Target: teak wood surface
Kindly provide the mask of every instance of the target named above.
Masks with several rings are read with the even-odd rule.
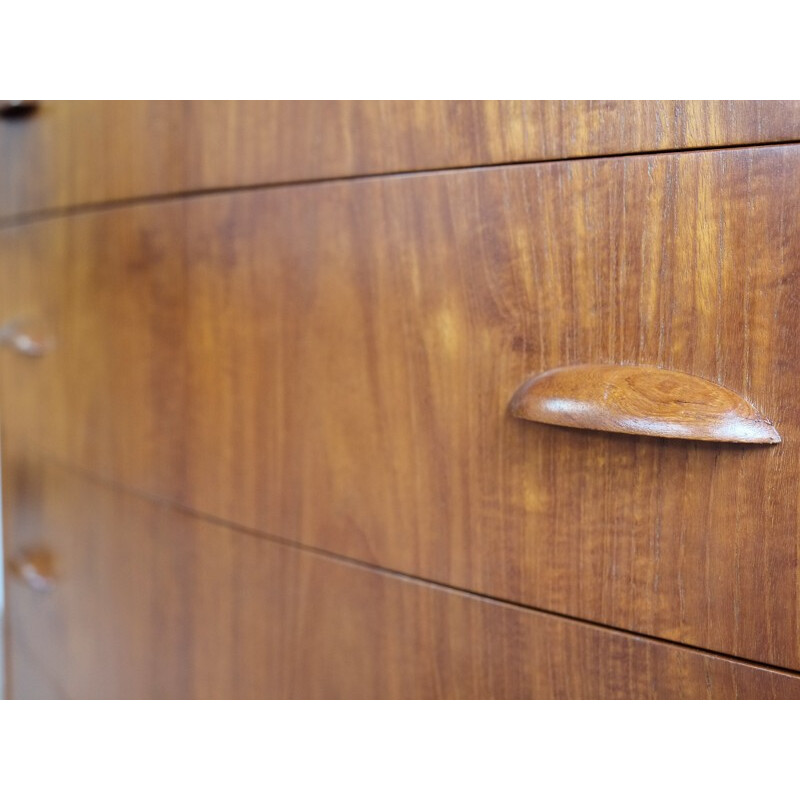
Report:
[[[12,696],[61,696],[83,698],[800,698],[800,677],[487,600],[341,562],[225,528],[75,475],[71,470],[33,462],[18,463],[7,481],[12,500],[7,513],[13,535],[9,547],[13,553],[25,547],[49,547],[60,572],[51,594],[35,594],[15,579],[9,584],[9,610],[12,628],[10,689]]]
[[[23,120],[0,121],[0,217],[42,210],[183,192],[363,175],[624,153],[800,140],[800,102],[718,101],[346,101],[342,102],[130,101],[44,101],[35,114]]]
[[[776,665],[800,669],[798,526],[800,395],[797,389],[800,240],[800,147],[786,146],[564,162],[280,188],[134,206],[39,222],[1,232],[3,319],[25,314],[52,324],[57,349],[38,361],[2,352],[4,447],[10,467],[27,452],[43,452],[113,481],[259,531],[455,587]],[[526,376],[558,366],[584,363],[646,364],[687,372],[727,386],[773,420],[784,440],[775,448],[671,441],[532,425],[509,415],[508,401]]]

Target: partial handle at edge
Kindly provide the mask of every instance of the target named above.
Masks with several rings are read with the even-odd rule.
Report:
[[[524,382],[515,393],[510,404],[510,413],[521,419],[561,426],[649,436],[695,440],[755,444],[775,444],[782,440],[774,426],[746,400],[731,390],[707,380],[681,372],[646,366],[579,365],[556,369],[533,376]]]
[[[2,100],[0,103],[0,119],[7,120],[16,120],[28,118],[38,110],[39,106],[38,101],[26,100]]]
[[[54,560],[50,552],[43,549],[35,549],[22,552],[18,558],[11,558],[8,562],[9,573],[24,582],[29,588],[38,593],[49,593],[53,589],[55,578]]]
[[[53,343],[51,339],[39,331],[36,326],[28,324],[29,332],[23,329],[27,326],[23,320],[13,320],[0,327],[0,345],[8,345],[19,354],[35,358],[43,356],[52,349]]]

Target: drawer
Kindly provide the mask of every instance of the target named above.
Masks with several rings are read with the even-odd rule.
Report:
[[[33,449],[106,478],[250,529],[472,592],[785,667],[800,668],[798,617],[798,505],[800,396],[797,391],[800,147],[786,146],[543,164],[271,189],[114,209],[3,231],[0,246],[18,257],[3,259],[3,308],[10,317],[16,305],[51,323],[58,347],[38,361],[3,352],[3,430],[10,452]],[[522,421],[509,415],[509,400],[526,377],[559,366],[581,364],[655,365],[711,380],[746,398],[776,424],[783,441],[773,447],[673,440],[570,429]],[[48,240],[64,236],[64,256],[46,250]]]
[[[6,525],[12,532],[11,553],[20,554],[23,544],[51,550],[55,576],[51,594],[38,594],[17,579],[9,579],[9,606],[12,654],[19,636],[29,642],[38,663],[51,670],[69,698],[234,698],[238,697],[373,698],[639,697],[644,698],[725,697],[800,698],[800,677],[506,605],[331,559],[213,524],[88,480],[57,466],[15,464],[6,488],[12,490]],[[15,501],[26,494],[14,490],[21,479],[27,487],[36,486],[37,502],[24,511]],[[16,675],[17,696],[29,690],[41,694],[43,685],[25,673]]]
[[[505,102],[470,101],[448,102],[393,101],[297,102],[161,102],[47,101],[27,119],[0,120],[0,217],[35,211],[191,191],[370,174],[620,153],[800,139],[800,102],[703,101]]]

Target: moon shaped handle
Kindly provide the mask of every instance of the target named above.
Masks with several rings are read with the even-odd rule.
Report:
[[[559,368],[530,377],[517,390],[510,403],[510,412],[517,418],[553,425],[668,438],[753,444],[774,444],[782,441],[777,429],[746,400],[731,390],[707,380],[681,372],[646,366],[580,365]]]

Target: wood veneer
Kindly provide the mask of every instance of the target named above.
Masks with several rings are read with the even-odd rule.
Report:
[[[544,164],[274,189],[137,206],[33,224],[2,232],[0,247],[18,258],[2,258],[2,307],[8,317],[18,305],[53,321],[59,352],[35,362],[2,353],[4,443],[11,453],[43,451],[106,478],[260,531],[487,595],[782,666],[800,669],[798,558],[799,398],[796,390],[800,187],[800,147],[789,146]],[[529,425],[508,415],[508,399],[527,375],[570,363],[646,364],[683,371],[720,383],[767,411],[784,439],[773,448],[668,441]]]
[[[15,580],[8,587],[13,631],[11,688],[14,697],[47,695],[47,681],[33,679],[27,647],[35,654],[34,668],[56,670],[67,696],[75,698],[236,698],[241,697],[374,698],[800,698],[800,677],[471,596],[305,552],[207,522],[84,478],[56,465],[16,462],[9,467],[11,550],[25,546],[50,547],[61,571],[51,595],[35,594]]]
[[[635,152],[800,140],[800,103],[796,101],[768,102],[742,101],[462,101],[452,102],[384,101],[303,102],[44,101],[34,116],[0,124],[0,216],[188,191],[397,172]]]

